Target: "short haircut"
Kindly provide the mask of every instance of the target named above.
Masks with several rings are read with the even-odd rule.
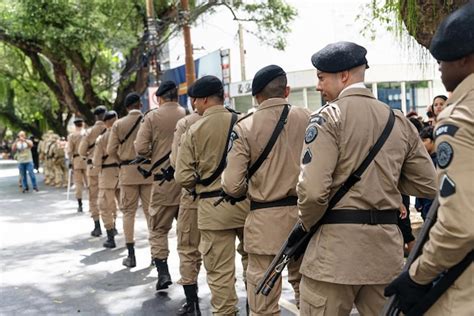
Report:
[[[258,94],[260,96],[265,99],[274,98],[276,97],[283,98],[285,97],[285,93],[287,85],[287,79],[286,75],[282,75],[277,77],[268,83]]]
[[[225,90],[221,89],[216,93],[208,96],[208,98],[214,98],[221,102],[222,104],[224,100],[224,91]]]
[[[419,119],[418,119],[415,117],[410,117],[409,120],[416,128],[418,132],[418,133],[422,130],[423,126]]]
[[[178,92],[177,88],[174,88],[166,92],[162,95],[160,97],[166,101],[176,101],[178,98]]]
[[[438,98],[440,98],[444,100],[445,102],[447,99],[448,98],[444,95],[438,95],[434,97],[433,100],[432,104],[434,104],[434,101]]]
[[[82,121],[78,121],[80,122],[74,122],[74,125],[77,127],[82,127],[84,122]]]
[[[421,139],[427,139],[434,140],[433,134],[434,128],[431,126],[427,126],[421,130],[420,135]]]

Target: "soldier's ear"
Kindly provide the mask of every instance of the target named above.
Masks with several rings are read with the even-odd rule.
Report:
[[[286,98],[290,95],[291,89],[290,85],[289,87],[288,85],[285,89],[285,93],[284,97]]]

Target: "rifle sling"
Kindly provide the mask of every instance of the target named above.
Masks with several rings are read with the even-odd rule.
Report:
[[[271,151],[275,144],[286,123],[290,108],[290,104],[285,104],[284,108],[272,134],[266,146],[261,154],[254,163],[249,169],[248,172],[247,179],[250,179],[260,167]]]
[[[443,274],[441,276],[434,285],[422,299],[413,308],[409,310],[406,316],[412,316],[423,315],[448,289],[457,279],[468,267],[473,262],[474,256],[474,252],[472,249],[463,259],[463,260],[454,266],[449,269]]]
[[[212,175],[205,179],[199,179],[195,182],[204,186],[208,186],[214,182],[222,173],[225,167],[228,150],[228,149],[230,138],[231,133],[236,122],[238,118],[238,116],[235,112],[231,112],[232,118],[231,116],[230,126],[228,131],[226,144],[224,150],[221,160],[217,168],[213,173]]]
[[[88,146],[88,150],[92,149],[95,145],[95,141],[90,145]],[[99,135],[99,136],[104,134],[105,133],[107,129],[105,128],[104,128]]]
[[[151,167],[148,171],[150,173],[159,166],[167,160],[170,156],[171,155],[171,151],[168,152],[168,153],[156,161]]]
[[[138,126],[142,118],[142,116],[140,115],[137,120],[129,131],[126,135],[123,140],[120,141],[121,146],[129,137],[130,137],[133,132]]]

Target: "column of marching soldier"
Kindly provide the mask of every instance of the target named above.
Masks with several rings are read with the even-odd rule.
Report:
[[[299,260],[288,261],[288,279],[294,289],[296,301],[302,315],[348,315],[354,304],[361,315],[379,315],[388,295],[398,294],[401,311],[407,312],[427,293],[440,274],[471,254],[471,265],[427,312],[436,315],[466,315],[474,313],[472,274],[473,220],[474,94],[474,6],[472,2],[448,17],[440,26],[433,40],[430,51],[439,62],[443,83],[452,94],[435,130],[439,164],[438,181],[429,156],[415,129],[401,112],[395,111],[376,99],[363,83],[367,66],[366,49],[352,42],[333,43],[314,54],[311,60],[317,70],[318,88],[328,103],[312,115],[304,108],[290,105],[287,99],[290,92],[284,70],[272,64],[257,71],[252,83],[252,93],[259,106],[254,113],[242,116],[223,106],[224,96],[222,82],[216,77],[206,76],[197,80],[187,91],[195,112],[188,114],[177,102],[177,86],[171,81],[163,82],[157,91],[159,107],[142,114],[139,94],[131,93],[124,99],[128,115],[118,120],[116,113],[101,106],[95,109],[96,123],[81,137],[81,120],[74,121],[78,129],[69,139],[69,151],[73,161],[77,198],[82,212],[81,191],[87,173],[91,215],[95,224],[92,235],[101,236],[100,216],[108,233],[104,247],[115,248],[116,199],[123,214],[123,227],[128,255],[122,263],[128,267],[136,267],[134,248],[134,219],[140,198],[148,227],[151,255],[158,272],[157,290],[167,289],[171,283],[167,262],[169,253],[167,236],[176,218],[181,280],[187,300],[177,315],[200,315],[197,279],[202,259],[211,293],[212,314],[217,315],[234,315],[238,312],[235,285],[235,251],[241,254],[250,315],[279,315],[280,278],[268,295],[255,294],[257,285],[284,242],[288,246],[298,242],[316,223],[320,224]],[[403,264],[402,237],[397,225],[401,200],[400,193],[432,199],[438,192],[439,205],[438,218],[422,253],[409,270],[398,277]]]

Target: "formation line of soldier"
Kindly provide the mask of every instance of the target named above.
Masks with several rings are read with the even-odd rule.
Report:
[[[44,183],[59,188],[67,187],[67,171],[65,158],[65,151],[66,143],[64,139],[52,131],[49,131],[44,134],[38,145],[39,160],[42,162],[45,179]]]
[[[474,170],[474,49],[474,3],[471,2],[445,19],[435,34],[430,51],[439,62],[443,85],[452,93],[435,129],[438,158],[438,175],[416,130],[402,113],[377,100],[364,83],[365,70],[369,68],[365,48],[351,42],[331,43],[313,55],[311,61],[317,71],[317,89],[328,103],[311,115],[306,109],[288,103],[289,90],[285,71],[277,65],[265,66],[254,75],[251,91],[259,106],[253,114],[241,115],[224,106],[223,83],[215,76],[203,76],[187,89],[194,111],[191,115],[177,103],[178,91],[175,82],[164,81],[156,91],[160,106],[142,115],[140,96],[131,92],[124,101],[128,114],[119,120],[116,113],[101,107],[95,108],[96,124],[83,133],[81,120],[75,120],[76,132],[69,138],[69,154],[73,159],[78,207],[82,211],[82,185],[88,183],[91,216],[94,221],[93,236],[101,236],[100,216],[108,234],[103,247],[115,248],[117,208],[123,212],[123,228],[128,255],[122,262],[127,267],[135,267],[134,222],[140,199],[147,222],[151,256],[158,273],[156,290],[166,290],[172,283],[167,260],[169,256],[168,235],[176,219],[181,278],[178,283],[183,285],[186,303],[177,311],[177,315],[200,315],[197,278],[202,262],[206,271],[213,315],[235,315],[239,312],[236,288],[236,252],[240,253],[247,293],[247,312],[251,315],[280,315],[281,277],[268,294],[256,294],[256,288],[284,242],[288,247],[300,241],[312,227],[318,227],[300,258],[288,261],[288,279],[294,290],[295,300],[302,315],[349,315],[354,305],[361,315],[379,315],[389,295],[398,294],[400,310],[406,313],[429,292],[438,276],[467,256],[471,256],[469,267],[426,313],[434,315],[470,315],[474,314],[472,274]],[[437,220],[421,255],[409,270],[399,276],[403,265],[403,242],[398,223],[401,193],[422,198],[438,198],[440,203]]]

